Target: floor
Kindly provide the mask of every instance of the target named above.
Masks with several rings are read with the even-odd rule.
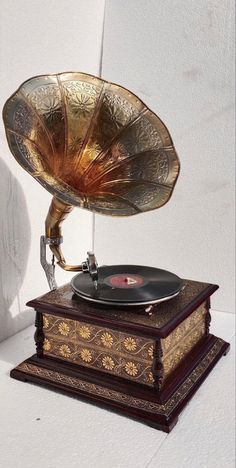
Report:
[[[235,393],[234,382],[234,315],[220,312],[212,312],[211,332],[231,342],[231,349],[228,355],[222,358],[181,415],[177,425],[169,435],[110,412],[34,385],[16,381],[9,378],[9,372],[12,367],[35,352],[32,337],[34,330],[30,327],[1,343],[0,348],[0,422],[0,468],[75,468],[214,468],[234,468],[234,397]]]

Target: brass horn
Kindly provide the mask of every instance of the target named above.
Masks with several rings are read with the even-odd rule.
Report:
[[[8,143],[12,154],[21,165],[28,172],[54,196],[46,219],[45,240],[49,245],[59,264],[64,270],[77,271],[83,270],[84,264],[72,266],[67,265],[60,247],[62,241],[61,224],[75,205],[100,214],[115,216],[128,216],[159,208],[169,200],[179,173],[179,160],[169,133],[162,121],[136,96],[125,88],[88,74],[72,72],[55,75],[38,76],[25,81],[7,101],[4,107],[3,116]]]

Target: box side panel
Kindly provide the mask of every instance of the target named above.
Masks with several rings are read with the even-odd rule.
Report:
[[[163,353],[163,371],[164,369],[163,382],[164,382],[183,360],[193,348],[206,334],[206,315],[208,308],[207,301],[205,301],[166,338],[161,340],[161,344]]]
[[[45,356],[58,358],[62,360],[111,374],[150,386],[153,386],[153,377],[152,370],[153,360],[154,340],[120,332],[114,329],[101,327],[88,323],[70,319],[66,319],[59,316],[43,313],[43,321],[44,341],[43,348]]]

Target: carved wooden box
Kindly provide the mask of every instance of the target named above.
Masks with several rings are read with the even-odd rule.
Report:
[[[37,353],[12,371],[12,377],[58,388],[105,406],[145,422],[150,425],[168,432],[176,422],[179,413],[218,360],[228,350],[228,344],[209,333],[210,317],[210,296],[218,286],[185,280],[185,288],[177,297],[167,302],[154,306],[151,315],[145,314],[140,309],[132,310],[97,309],[79,301],[74,295],[69,284],[28,303],[36,309],[36,332],[35,337]]]

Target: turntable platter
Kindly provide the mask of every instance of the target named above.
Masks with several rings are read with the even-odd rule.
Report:
[[[153,304],[165,301],[179,294],[183,286],[182,280],[174,274],[168,271],[152,267],[131,265],[114,265],[112,266],[104,266],[98,268],[98,276],[99,280],[97,290],[94,286],[92,279],[88,273],[79,273],[72,279],[71,283],[73,291],[80,297],[85,300],[100,304],[118,306],[139,306]]]

